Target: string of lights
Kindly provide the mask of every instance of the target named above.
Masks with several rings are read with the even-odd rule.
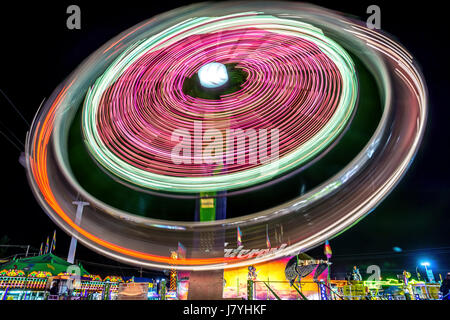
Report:
[[[306,163],[322,152],[343,131],[355,105],[358,85],[354,66],[348,54],[336,43],[323,35],[321,30],[304,23],[249,12],[217,18],[200,18],[186,21],[136,45],[119,56],[89,90],[83,106],[83,130],[88,148],[96,160],[110,172],[121,179],[145,188],[176,192],[194,192],[228,190],[254,185]],[[173,161],[172,152],[178,142],[170,138],[175,131],[195,134],[200,122],[200,138],[208,129],[235,130],[263,132],[265,141],[254,146],[250,143],[222,147],[223,153],[214,164],[204,160],[204,154],[191,154],[189,159],[178,164]],[[239,91],[223,95],[216,100],[193,97],[183,92],[184,82],[198,72],[201,67],[212,63],[233,64],[248,75]],[[274,128],[279,135],[279,158],[270,163],[259,161],[237,161],[252,152],[267,155],[267,139]],[[207,142],[199,140],[200,148],[205,150]]]

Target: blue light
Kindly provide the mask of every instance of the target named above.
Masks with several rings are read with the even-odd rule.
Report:
[[[402,252],[402,249],[400,247],[396,246],[392,248],[394,252]]]
[[[426,262],[422,262],[421,265],[426,267],[430,266],[430,263],[425,261]]]

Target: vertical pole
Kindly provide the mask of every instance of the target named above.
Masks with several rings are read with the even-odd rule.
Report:
[[[28,245],[27,248],[25,256],[26,258],[28,256],[30,245]]]
[[[331,289],[330,276],[330,264],[328,264],[329,260],[328,258],[327,261],[327,284],[328,288],[326,288],[326,293],[328,292],[327,296],[328,295],[329,296],[330,300],[333,300]]]
[[[253,281],[250,279],[248,279],[247,282],[247,300],[253,300]]]
[[[9,292],[9,286],[7,286],[3,294],[2,300],[7,300],[8,290]]]
[[[77,205],[77,210],[76,214],[75,223],[80,226],[84,206],[86,206],[90,204],[87,202],[79,201],[75,201],[71,203],[75,204],[73,205]],[[76,247],[77,245],[77,239],[74,237],[72,237],[69,250],[67,261],[72,264],[74,263]]]
[[[164,279],[162,279],[160,283],[160,300],[166,300],[166,280]]]
[[[217,270],[215,271],[190,271],[188,300],[198,300],[223,299],[223,270]],[[224,191],[220,193],[210,192],[205,193],[201,192],[199,198],[196,202],[196,207],[195,220],[202,222],[213,221],[226,218],[226,197],[223,196]],[[223,257],[224,253],[225,233],[223,231],[215,233],[209,232],[199,232],[194,239],[194,248],[199,249],[205,257]],[[217,194],[222,196],[215,197]]]
[[[27,294],[28,277],[28,273],[25,278],[24,285],[24,290],[25,294],[23,298],[23,300],[26,300]]]

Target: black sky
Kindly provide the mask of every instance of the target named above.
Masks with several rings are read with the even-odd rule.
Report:
[[[421,66],[428,86],[430,106],[427,131],[421,148],[409,171],[399,185],[381,205],[358,224],[331,242],[335,274],[339,276],[355,263],[363,267],[372,264],[380,265],[382,272],[396,273],[407,267],[412,272],[420,259],[431,260],[433,269],[442,273],[450,271],[450,242],[448,233],[450,229],[450,192],[449,111],[450,73],[447,12],[439,8],[439,1],[427,1],[418,6],[408,1],[312,1],[317,4],[362,18],[367,18],[366,9],[368,5],[377,4],[381,9],[381,28],[395,36],[416,58]],[[124,30],[154,15],[181,6],[181,2],[167,1],[139,1],[129,0],[125,2],[105,1],[68,1],[30,3],[16,2],[7,5],[2,3],[0,13],[1,47],[0,89],[4,91],[30,122],[42,100],[47,97],[81,61],[103,44]],[[63,256],[67,254],[70,238],[57,228],[37,204],[27,183],[24,168],[18,163],[19,151],[4,138],[0,137],[2,171],[0,237],[7,235],[10,239],[9,244],[30,244],[37,251],[41,243],[57,229],[57,254]],[[0,96],[1,115],[0,130],[5,133],[8,128],[24,143],[27,126],[8,104],[4,97]],[[79,245],[77,255],[80,260],[123,267],[117,273],[128,273],[133,271],[125,266],[100,256]],[[79,4],[82,14],[82,30],[68,30],[66,26],[66,7],[71,4]],[[322,247],[311,251],[315,257],[322,257]],[[86,263],[87,270],[96,270],[101,267]],[[391,249],[395,246],[402,248],[404,252],[396,253]],[[20,252],[16,250],[8,250],[7,255]]]

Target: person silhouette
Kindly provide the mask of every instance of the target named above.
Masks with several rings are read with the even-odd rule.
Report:
[[[352,274],[353,280],[358,281],[362,281],[362,277],[357,266],[353,266]]]
[[[440,291],[442,294],[442,300],[450,300],[450,271],[442,282],[440,289]]]

